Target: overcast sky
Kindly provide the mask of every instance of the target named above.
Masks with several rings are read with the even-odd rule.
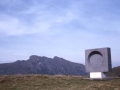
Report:
[[[24,60],[28,59],[30,55],[46,56],[47,57],[53,58],[54,56],[58,56],[74,62],[80,63],[84,64],[85,60],[85,50],[88,49],[96,48],[109,47],[111,48],[113,66],[115,66],[120,65],[120,30],[120,0],[0,0],[0,63],[13,62],[17,60]]]

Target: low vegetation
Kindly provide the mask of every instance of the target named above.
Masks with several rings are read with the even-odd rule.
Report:
[[[118,67],[114,67],[112,70],[112,72],[109,72],[109,75],[112,76],[116,76],[120,77],[120,66],[116,66]]]
[[[60,76],[62,75],[55,76],[41,75],[35,74],[37,75],[33,74],[35,75],[10,75],[10,76],[8,75],[0,76],[0,90],[120,90],[120,78],[116,78],[111,80],[86,80],[82,79],[85,77],[77,76],[72,76],[66,75]]]

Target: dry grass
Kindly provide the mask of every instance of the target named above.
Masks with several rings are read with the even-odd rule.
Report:
[[[76,76],[55,76],[39,75],[12,75],[10,76],[0,76],[0,90],[120,90],[120,78],[115,78],[117,79],[103,81],[95,80],[89,81],[91,80],[85,80],[81,79],[84,77]]]

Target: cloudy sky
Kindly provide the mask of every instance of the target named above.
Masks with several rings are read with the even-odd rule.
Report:
[[[120,65],[120,30],[120,1],[118,0],[0,0],[0,63],[13,62],[17,60],[24,60],[28,59],[30,55],[34,55],[45,56],[52,58],[55,56],[58,56],[74,62],[80,63],[84,64],[85,60],[85,50],[88,49],[106,47],[110,47],[111,49],[113,66],[115,66]]]

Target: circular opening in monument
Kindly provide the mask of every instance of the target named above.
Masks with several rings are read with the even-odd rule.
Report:
[[[98,68],[102,66],[103,62],[103,57],[101,53],[97,51],[94,51],[90,53],[88,57],[89,63],[90,66],[94,68]]]

